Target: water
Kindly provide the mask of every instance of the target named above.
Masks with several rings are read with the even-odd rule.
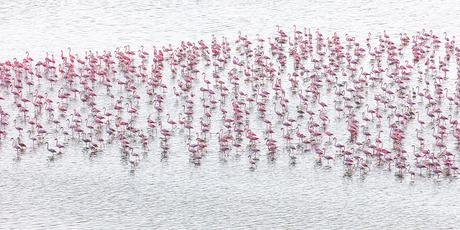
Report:
[[[43,56],[46,51],[56,51],[72,47],[75,51],[88,49],[101,50],[130,44],[136,47],[143,45],[147,47],[165,45],[185,40],[209,39],[211,34],[235,36],[240,30],[250,35],[260,34],[267,35],[274,32],[275,24],[289,29],[295,24],[302,28],[306,26],[313,28],[321,28],[324,33],[329,34],[334,31],[365,36],[368,32],[379,33],[385,29],[394,34],[402,32],[414,32],[424,28],[431,29],[440,34],[446,31],[455,35],[460,24],[456,19],[460,6],[453,1],[391,1],[349,1],[345,3],[338,1],[270,1],[224,0],[219,2],[198,0],[192,1],[179,0],[150,2],[137,0],[121,1],[83,1],[79,0],[49,1],[18,0],[1,2],[0,16],[3,23],[0,50],[0,57],[16,57],[28,50],[37,55]]]
[[[209,229],[222,228],[303,228],[330,229],[341,228],[355,229],[366,228],[459,228],[460,208],[455,199],[460,186],[456,179],[436,182],[429,178],[418,177],[413,184],[406,178],[401,180],[385,170],[372,170],[367,177],[343,177],[343,169],[339,166],[330,168],[318,167],[311,156],[302,156],[296,166],[290,166],[287,157],[280,157],[274,163],[262,158],[255,171],[249,170],[245,155],[223,161],[213,149],[198,167],[189,163],[187,150],[183,148],[183,139],[172,139],[169,158],[161,160],[159,153],[145,155],[135,172],[122,160],[117,146],[108,146],[104,153],[92,158],[77,145],[68,147],[63,157],[53,162],[46,161],[46,145],[35,151],[24,155],[20,161],[13,161],[14,151],[8,146],[2,146],[0,169],[0,228],[110,229],[145,228],[152,227],[168,229],[173,228]],[[403,32],[413,33],[423,28],[432,29],[441,36],[444,31],[452,35],[459,35],[458,6],[454,1],[410,1],[402,3],[398,1],[379,2],[357,1],[346,3],[339,1],[253,1],[222,1],[218,3],[207,1],[161,1],[157,3],[134,1],[102,1],[86,2],[69,0],[65,1],[21,1],[1,3],[2,35],[0,39],[0,58],[22,57],[27,50],[35,57],[43,57],[46,51],[58,54],[60,50],[69,47],[76,51],[113,49],[128,44],[137,49],[140,44],[147,47],[176,44],[182,40],[210,39],[211,34],[229,36],[231,42],[240,30],[252,36],[259,33],[265,37],[274,33],[276,24],[291,29],[293,24],[321,29],[326,36],[335,31],[365,37],[367,32],[380,33],[385,29],[393,36]],[[8,107],[12,101],[2,102]]]

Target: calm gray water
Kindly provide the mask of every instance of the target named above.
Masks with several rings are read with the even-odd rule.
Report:
[[[343,169],[339,167],[325,168],[316,166],[311,156],[302,156],[297,165],[290,166],[287,158],[281,157],[273,163],[263,158],[255,171],[250,171],[245,156],[224,161],[211,151],[200,166],[190,165],[186,150],[173,147],[168,160],[161,160],[159,153],[146,155],[139,166],[134,172],[122,161],[117,147],[109,148],[103,154],[91,159],[78,148],[69,147],[62,158],[54,162],[47,162],[45,148],[26,154],[17,162],[12,160],[14,152],[9,146],[2,148],[0,155],[0,228],[33,229],[124,229],[148,228],[175,229],[218,229],[222,228],[334,229],[456,229],[460,227],[460,208],[456,198],[460,188],[460,183],[455,179],[436,182],[428,178],[417,178],[414,183],[396,178],[393,173],[382,170],[372,170],[367,177],[343,177]],[[252,36],[256,34],[271,35],[279,25],[290,29],[295,24],[301,27],[320,28],[326,34],[336,31],[363,37],[369,32],[380,33],[385,30],[391,34],[412,33],[424,28],[459,36],[460,20],[460,5],[453,1],[387,1],[383,3],[379,1],[220,1],[160,1],[154,4],[147,1],[84,1],[78,0],[50,1],[23,1],[0,2],[0,15],[2,26],[0,40],[0,58],[22,57],[27,50],[35,56],[44,56],[45,52],[57,53],[69,47],[76,51],[113,49],[130,43],[133,47],[174,44],[182,40],[209,39],[212,34],[234,37],[241,31]],[[171,146],[183,146],[179,137],[171,141]]]

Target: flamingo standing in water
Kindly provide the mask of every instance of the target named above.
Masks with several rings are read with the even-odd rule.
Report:
[[[149,50],[127,46],[110,51],[88,51],[81,55],[62,51],[58,57],[48,53],[43,59],[31,58],[27,52],[26,58],[7,60],[0,63],[0,142],[10,133],[19,137],[10,139],[17,155],[24,154],[29,142],[34,150],[44,143],[52,156],[63,151],[67,142],[73,142],[94,157],[108,146],[119,146],[121,153],[133,167],[143,161],[135,149],[140,146],[147,153],[156,151],[155,145],[159,144],[162,156],[178,146],[189,151],[191,161],[198,166],[204,160],[209,149],[217,149],[224,159],[238,156],[243,150],[248,154],[250,168],[255,170],[261,153],[273,160],[285,155],[297,163],[314,150],[317,162],[331,167],[341,162],[347,176],[353,176],[358,167],[361,175],[378,168],[372,165],[385,165],[384,170],[396,170],[397,177],[416,176],[413,170],[436,177],[457,175],[458,171],[454,154],[460,147],[449,140],[460,142],[457,107],[460,103],[460,75],[452,72],[460,63],[460,50],[454,39],[445,35],[443,39],[430,31],[422,30],[411,37],[405,33],[394,36],[385,32],[374,40],[370,32],[362,45],[357,37],[347,34],[341,38],[337,32],[328,37],[319,30],[299,29],[295,25],[292,33],[279,27],[273,37],[263,38],[258,34],[254,40],[240,32],[235,41],[212,36],[211,41],[183,41],[176,47],[170,46]],[[411,154],[405,148],[409,138],[418,140]],[[54,137],[57,149],[50,148],[49,142]],[[22,140],[23,133],[28,133],[28,140]]]

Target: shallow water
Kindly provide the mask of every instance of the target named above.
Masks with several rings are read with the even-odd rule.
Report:
[[[0,168],[0,228],[74,228],[109,229],[146,228],[150,227],[207,229],[224,228],[313,228],[320,229],[401,228],[458,228],[460,224],[460,208],[455,198],[460,188],[458,181],[448,179],[436,182],[429,178],[418,177],[413,184],[407,179],[400,180],[386,170],[372,170],[367,177],[343,177],[342,167],[325,168],[316,166],[311,155],[302,156],[297,165],[291,167],[286,156],[272,162],[262,159],[255,171],[249,171],[246,156],[223,160],[212,149],[200,166],[190,165],[181,138],[171,139],[171,153],[166,161],[161,159],[158,153],[145,155],[135,172],[122,160],[117,146],[108,147],[103,154],[90,158],[77,147],[68,147],[63,157],[53,162],[46,162],[46,150],[43,146],[36,151],[26,154],[17,162],[12,160],[14,154],[9,145],[2,148]],[[130,43],[132,47],[175,44],[182,40],[210,39],[211,35],[226,35],[232,40],[240,30],[252,36],[258,33],[265,36],[272,35],[276,24],[290,29],[293,24],[320,29],[328,36],[335,31],[366,37],[367,32],[380,33],[385,29],[392,35],[402,32],[412,33],[423,28],[432,29],[439,34],[445,31],[452,35],[459,35],[460,23],[457,19],[460,6],[453,1],[408,1],[404,3],[397,1],[355,1],[348,3],[336,1],[222,1],[218,3],[209,1],[162,1],[155,3],[136,1],[95,1],[91,3],[69,0],[65,1],[12,1],[0,4],[0,16],[2,23],[2,34],[0,38],[0,58],[22,57],[26,50],[35,56],[44,56],[45,52],[55,52],[70,46],[75,51],[113,49]]]
[[[33,1],[29,0],[19,0],[15,1],[3,1],[0,10],[0,18],[2,22],[2,32],[0,48],[0,57],[16,57],[28,50],[37,55],[43,56],[46,51],[56,51],[72,47],[75,51],[88,49],[101,50],[130,44],[134,47],[141,45],[148,47],[189,40],[209,39],[211,34],[236,36],[238,30],[252,36],[258,33],[267,36],[275,31],[275,24],[289,29],[295,24],[301,27],[320,28],[326,34],[333,32],[348,33],[355,36],[366,36],[368,32],[380,33],[386,30],[394,35],[403,32],[413,33],[424,28],[433,30],[439,34],[446,32],[458,35],[459,23],[457,19],[460,6],[454,1],[417,1],[413,0],[401,2],[396,0],[384,1],[348,1],[344,3],[340,1],[272,1],[225,0],[221,1],[185,0],[157,1],[143,1],[139,0],[115,1],[103,0],[97,1],[67,0],[62,1],[52,0]]]

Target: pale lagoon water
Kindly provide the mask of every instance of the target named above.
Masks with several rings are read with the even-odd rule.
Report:
[[[386,170],[372,170],[367,177],[343,177],[343,169],[339,167],[326,168],[317,166],[307,155],[292,167],[284,156],[271,163],[263,157],[255,171],[249,170],[246,157],[224,161],[212,150],[199,166],[190,164],[181,139],[177,138],[170,143],[173,147],[167,161],[161,159],[158,153],[146,155],[139,167],[133,172],[121,161],[118,146],[108,147],[103,154],[91,159],[78,148],[68,147],[64,156],[53,162],[46,161],[46,148],[25,154],[20,161],[13,161],[14,151],[8,146],[2,146],[0,156],[0,229],[249,229],[460,229],[460,207],[456,198],[460,190],[458,179],[448,179],[437,182],[429,178],[418,177],[412,184],[407,178],[402,181]],[[279,25],[290,31],[292,26],[318,28],[328,36],[335,32],[363,37],[369,32],[376,34],[386,31],[394,37],[403,31],[411,34],[424,28],[433,30],[439,34],[460,35],[460,5],[455,1],[269,1],[184,1],[107,1],[84,1],[80,0],[48,1],[17,0],[0,3],[0,60],[22,57],[27,50],[35,57],[43,57],[47,51],[59,55],[60,50],[70,47],[75,51],[114,49],[125,45],[150,47],[178,43],[183,40],[209,40],[212,35],[229,37],[232,42],[240,30],[253,37],[257,34],[270,37]]]

